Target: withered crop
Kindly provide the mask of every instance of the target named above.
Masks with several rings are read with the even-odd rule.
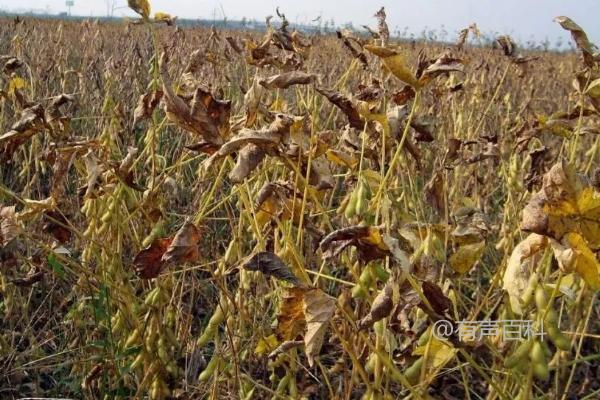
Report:
[[[455,45],[400,41],[390,36],[383,7],[375,15],[378,26],[367,33],[307,34],[293,30],[281,10],[268,19],[266,33],[178,27],[174,16],[152,10],[147,0],[127,2],[142,18],[118,23],[4,19],[0,25],[0,397],[207,399],[589,399],[600,398],[600,261],[600,58],[581,27],[567,17],[557,17],[556,28],[571,31],[578,54],[521,50],[509,36],[499,36],[491,47],[472,45],[480,30],[475,23],[462,31]],[[527,321],[546,335],[507,340],[500,329],[465,337],[457,330],[462,322]],[[440,322],[454,332],[440,337]]]

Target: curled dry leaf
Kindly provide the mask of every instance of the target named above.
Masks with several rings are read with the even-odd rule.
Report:
[[[206,141],[215,144],[220,145],[229,134],[229,120],[231,108],[231,101],[224,101],[215,99],[212,94],[200,88],[196,88],[190,102],[175,94],[167,68],[167,58],[163,53],[160,64],[161,76],[163,81],[164,103],[167,116],[170,120],[186,131],[191,132],[201,137]]]
[[[458,209],[455,213],[454,218],[457,224],[451,233],[451,239],[458,247],[448,260],[451,267],[460,274],[468,272],[481,257],[485,248],[486,243],[485,239],[489,231],[488,222],[487,218],[481,211],[467,207]]]
[[[326,150],[326,156],[329,161],[341,166],[344,166],[352,169],[359,165],[359,160],[351,154],[347,154],[343,152],[331,149]]]
[[[16,208],[17,207],[13,206],[0,207],[0,243],[2,247],[6,246],[14,239],[18,236],[19,232],[19,226],[17,222],[16,212]]]
[[[315,190],[323,190],[332,189],[335,183],[333,175],[330,164],[325,157],[320,157],[313,160],[311,165],[310,184],[315,186]]]
[[[52,164],[52,171],[51,196],[60,199],[66,194],[66,182],[68,177],[68,173],[78,153],[82,149],[78,149],[71,147],[64,148],[66,149],[60,148],[49,151],[46,155],[46,160]]]
[[[406,105],[410,100],[414,99],[414,98],[416,94],[414,88],[413,88],[409,85],[405,85],[402,89],[392,94],[392,99],[397,105],[402,106]]]
[[[304,210],[303,207],[303,193],[295,189],[291,183],[287,182],[269,182],[262,187],[258,194],[255,208],[257,225],[262,228],[268,222],[275,218],[282,220],[291,220],[297,227],[301,222],[301,216],[304,211],[304,216],[302,219],[303,228],[306,229],[306,233],[321,238],[323,234],[313,226],[310,215],[311,203],[304,203]]]
[[[354,101],[348,97],[343,95],[337,91],[319,87],[316,87],[315,90],[327,98],[330,102],[336,106],[347,116],[349,123],[351,127],[360,130],[364,129],[365,122],[360,115]]]
[[[412,354],[415,355],[419,355],[423,356],[427,354],[426,362],[424,367],[427,372],[426,377],[427,380],[433,379],[438,373],[438,370],[452,360],[458,350],[453,347],[449,342],[436,338],[434,334],[433,337],[425,344],[416,347]]]
[[[273,89],[275,88],[284,89],[294,85],[300,85],[309,84],[315,81],[316,75],[300,71],[291,71],[275,75],[259,81],[260,85],[268,89]]]
[[[136,147],[129,146],[127,155],[118,165],[114,167],[115,174],[121,181],[129,187],[135,190],[140,191],[144,191],[146,188],[134,182],[134,173],[133,166],[138,150]]]
[[[524,178],[524,182],[526,187],[528,191],[532,191],[535,186],[541,184],[543,175],[545,171],[545,160],[548,153],[548,149],[544,146],[543,147],[532,150],[529,154],[531,160],[531,164],[530,169],[527,174]]]
[[[377,259],[385,258],[387,256],[391,256],[400,263],[403,269],[406,268],[406,263],[409,258],[407,254],[394,242],[388,237],[380,232],[381,227],[365,226],[354,226],[333,231],[329,234],[320,242],[319,246],[323,252],[323,258],[328,259],[338,256],[345,248],[352,246],[357,248],[359,259],[365,263]],[[386,242],[393,246],[391,249]]]
[[[265,275],[274,277],[278,279],[286,281],[296,286],[300,286],[303,285],[290,269],[277,255],[271,252],[261,252],[254,255],[242,265],[243,268],[250,271],[258,271]]]
[[[257,73],[254,77],[252,84],[244,96],[244,104],[246,115],[246,119],[244,125],[247,128],[252,126],[256,122],[259,108],[261,103],[261,99],[263,95],[266,91],[264,87],[260,83],[261,79]]]
[[[154,240],[149,246],[136,255],[133,262],[135,270],[138,276],[143,279],[152,279],[157,277],[162,271],[166,263],[162,259],[163,256],[168,249],[174,238],[160,238]]]
[[[459,33],[459,36],[456,43],[456,47],[460,50],[462,49],[467,41],[469,30],[468,28],[464,28],[466,29],[462,29]]]
[[[423,294],[427,299],[433,310],[439,315],[443,316],[447,311],[451,310],[452,306],[452,301],[445,295],[440,287],[436,284],[425,280],[422,284],[422,288]]]
[[[176,234],[163,255],[161,260],[167,263],[177,263],[175,264],[198,261],[199,253],[198,245],[200,238],[200,231],[191,221],[186,221]]]
[[[25,205],[24,209],[18,214],[18,219],[21,221],[28,221],[33,219],[39,216],[43,213],[47,211],[51,211],[56,209],[57,205],[56,199],[52,196],[42,200],[23,199]]]
[[[164,94],[162,90],[155,90],[157,91],[148,92],[140,96],[137,106],[134,111],[134,119],[133,123],[134,127],[138,125],[141,121],[151,118],[154,111],[160,102]]]
[[[388,26],[386,22],[386,15],[385,8],[381,7],[374,15],[378,21],[378,35],[381,41],[382,46],[387,46],[389,39],[389,30]]]
[[[554,19],[554,21],[560,24],[563,29],[570,31],[574,41],[576,42],[578,48],[582,52],[585,64],[590,68],[594,67],[596,62],[594,54],[594,46],[589,40],[584,30],[572,20],[565,16],[559,16]]]
[[[299,48],[308,48],[312,46],[312,41],[311,39],[306,37],[300,32],[296,30],[290,34],[296,51],[299,51]]]
[[[446,209],[444,177],[444,171],[438,168],[433,174],[431,178],[425,186],[425,197],[429,205],[440,215],[444,215]]]
[[[83,162],[84,161],[87,173],[87,180],[85,188],[85,192],[84,197],[87,198],[91,197],[98,183],[100,175],[102,174],[103,170],[95,153],[91,148],[82,158]]]
[[[376,322],[390,315],[394,305],[394,288],[395,284],[391,277],[375,298],[371,306],[369,313],[357,323],[359,330],[370,328]]]
[[[423,116],[419,116],[414,118],[410,125],[416,132],[414,137],[416,141],[421,142],[432,142],[435,138],[434,134],[437,122],[436,118],[431,115],[427,115]]]
[[[248,129],[244,129],[235,137],[225,144],[205,162],[207,166],[211,166],[216,160],[238,151],[239,151],[234,169],[230,172],[229,177],[233,183],[238,183],[243,181],[260,163],[267,154],[276,154],[278,146],[289,136],[290,129],[294,122],[294,119],[284,114],[277,114],[275,120],[267,127],[257,131]]]
[[[527,287],[531,275],[535,270],[539,261],[541,260],[542,252],[548,245],[548,239],[541,235],[535,234],[531,234],[517,245],[510,256],[503,278],[503,288],[508,294],[511,308],[514,313],[519,315],[523,315],[522,302],[522,297]]]
[[[295,341],[297,337],[303,334],[304,338],[305,350],[311,368],[314,363],[314,359],[320,352],[328,325],[333,316],[335,309],[335,299],[317,288],[288,288],[284,295],[278,316],[277,336],[280,341]]]
[[[344,31],[336,31],[337,37],[342,41],[344,45],[350,52],[352,56],[360,61],[365,69],[368,67],[368,61],[366,56],[363,50],[361,42],[350,34]]]
[[[230,173],[229,177],[232,183],[240,183],[251,174],[253,170],[257,168],[266,155],[262,148],[252,143],[243,148],[238,155],[236,164]]]
[[[226,36],[225,38],[230,47],[238,54],[242,54],[242,50],[239,46],[237,42],[234,37],[230,36]]]
[[[63,244],[67,243],[70,239],[72,235],[71,231],[68,227],[69,223],[63,214],[57,211],[50,211],[43,213],[46,217],[47,221],[42,228],[44,232],[52,235],[58,242]]]
[[[210,155],[214,154],[219,150],[220,146],[212,143],[206,142],[202,141],[204,142],[195,143],[190,145],[186,145],[185,148],[192,151],[196,152],[203,153]]]
[[[505,56],[511,57],[515,55],[517,47],[516,45],[510,36],[503,35],[496,38],[495,43],[496,44],[501,47],[503,51]]]
[[[319,355],[328,325],[332,318],[335,310],[335,299],[319,289],[311,289],[304,294],[304,314],[306,321],[306,332],[304,336],[305,349],[309,364],[312,368],[314,364],[314,358]]]
[[[393,258],[399,266],[402,271],[406,273],[410,273],[411,264],[410,257],[407,251],[402,248],[400,244],[400,240],[395,238],[388,234],[383,234],[381,237],[383,242],[390,252]],[[407,248],[406,244],[403,248]]]
[[[489,220],[484,213],[477,209],[468,207],[457,209],[453,216],[456,222],[456,227],[451,233],[452,241],[458,244],[463,244],[476,243],[486,239],[485,238],[489,232]]]
[[[464,68],[462,60],[451,56],[451,54],[446,52],[441,55],[427,66],[419,76],[419,81],[420,85],[424,86],[440,75],[452,72],[464,72]]]
[[[18,69],[22,67],[25,64],[21,60],[15,57],[8,57],[7,61],[4,64],[3,69],[3,73],[7,75],[10,75]]]
[[[11,150],[22,144],[32,136],[43,131],[48,126],[45,117],[45,113],[44,109],[40,104],[36,104],[21,111],[20,119],[12,125],[10,131],[0,136],[0,146],[10,141]]]
[[[69,124],[70,118],[62,115],[61,107],[67,104],[75,101],[75,96],[68,94],[61,94],[51,98],[51,102],[46,111],[46,120],[52,129],[54,135],[56,136],[57,132],[63,132],[70,133],[70,126]]]

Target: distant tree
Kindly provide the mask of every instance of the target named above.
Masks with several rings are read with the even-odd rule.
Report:
[[[546,53],[550,48],[550,41],[547,36],[541,43],[542,50],[543,49]]]
[[[558,37],[555,43],[555,47],[558,49],[560,49],[563,45],[564,44],[563,39],[559,37],[559,39]]]

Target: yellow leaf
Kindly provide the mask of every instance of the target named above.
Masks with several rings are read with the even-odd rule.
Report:
[[[361,117],[362,117],[367,121],[375,121],[379,123],[383,128],[385,135],[388,136],[390,131],[390,126],[387,115],[386,113],[375,113],[371,112],[371,103],[364,101],[356,101],[356,108]]]
[[[559,119],[550,119],[542,126],[553,134],[564,138],[568,138],[572,136],[573,132],[572,127],[568,121]]]
[[[444,241],[440,234],[437,230],[432,228],[427,230],[427,235],[422,243],[424,255],[425,254],[436,259],[440,262],[444,262],[446,259],[446,253],[444,247]]]
[[[274,112],[284,112],[287,107],[287,103],[285,100],[278,98],[272,103],[269,109]]]
[[[148,19],[150,14],[151,10],[150,4],[148,0],[128,0],[128,6],[132,9],[137,13],[141,15],[144,19]]]
[[[600,193],[593,187],[585,184],[565,161],[555,165],[544,176],[542,189],[532,197],[530,201],[524,209],[521,229],[551,237],[559,241],[569,232],[577,233],[581,235],[591,249],[596,250],[600,248]]]
[[[14,76],[9,82],[7,91],[9,95],[14,96],[16,90],[21,90],[26,88],[27,86],[27,82],[22,78],[18,76]]]
[[[326,330],[335,310],[335,298],[331,297],[321,290],[316,288],[311,289],[299,287],[287,289],[282,302],[278,317],[277,338],[281,341],[295,340],[298,335],[304,333],[305,351],[311,368],[314,363],[314,359],[320,352],[323,342]]]
[[[402,81],[418,89],[421,85],[414,75],[406,65],[404,59],[400,53],[396,50],[373,45],[365,45],[364,48],[375,55],[381,58],[386,68],[395,76]]]
[[[154,13],[154,21],[159,22],[164,22],[168,25],[172,25],[175,20],[177,19],[166,13],[160,12],[156,12],[158,13]]]
[[[376,227],[369,227],[368,230],[368,235],[362,238],[365,242],[373,245],[383,250],[389,250],[387,246],[384,242],[383,238],[378,228]]]
[[[277,214],[277,201],[274,195],[271,195],[262,203],[259,209],[256,213],[256,222],[261,229],[267,222],[271,220],[271,218]]]
[[[279,343],[276,336],[273,334],[265,338],[261,338],[258,342],[256,347],[254,353],[258,355],[261,355],[269,353],[275,349]]]
[[[288,288],[284,294],[280,308],[280,311],[277,317],[278,322],[277,331],[277,338],[282,341],[294,340],[304,329],[306,325],[306,321],[304,317],[304,312],[303,308],[304,302],[304,295],[307,289],[303,288]]]
[[[583,278],[584,281],[594,290],[600,289],[600,263],[595,255],[587,245],[582,236],[576,233],[567,233],[563,239],[563,243],[572,249],[573,255],[570,259],[572,269]]]
[[[451,345],[444,341],[437,339],[434,335],[429,342],[415,348],[412,355],[419,355],[423,356],[427,353],[427,361],[424,367],[427,369],[430,376],[434,374],[436,370],[442,367],[452,360],[457,350],[452,347]]]
[[[18,219],[22,221],[28,221],[38,216],[44,212],[55,209],[57,205],[56,201],[53,197],[49,197],[43,200],[36,200],[24,199],[25,207],[18,215]]]
[[[352,155],[346,154],[336,150],[330,149],[326,151],[326,156],[328,160],[341,166],[344,166],[352,168],[358,164],[358,160],[354,157]]]
[[[362,177],[365,179],[372,191],[377,191],[382,180],[383,179],[379,173],[373,170],[368,169],[362,171]]]
[[[586,94],[595,99],[600,99],[600,79],[596,79],[590,83],[585,92],[585,94]]]
[[[473,266],[480,258],[483,253],[485,246],[485,241],[481,241],[476,243],[471,244],[467,244],[459,247],[455,253],[450,257],[449,262],[450,266],[458,273],[465,273],[469,271]]]

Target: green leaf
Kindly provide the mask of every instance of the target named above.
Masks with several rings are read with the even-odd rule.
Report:
[[[65,269],[61,263],[57,261],[55,254],[51,254],[47,256],[47,260],[48,264],[52,269],[61,279],[65,279],[66,275]]]

